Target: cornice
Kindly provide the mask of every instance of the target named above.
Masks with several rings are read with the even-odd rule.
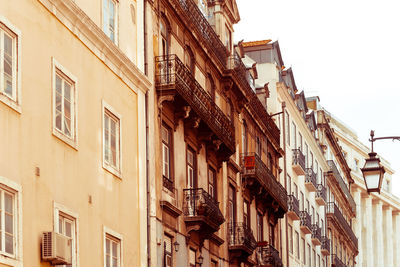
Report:
[[[85,12],[77,6],[77,4],[70,0],[38,0],[41,4],[63,24],[67,28],[101,60],[106,65],[118,76],[136,93],[138,93],[137,87],[144,93],[152,87],[152,83],[136,65],[114,44]]]

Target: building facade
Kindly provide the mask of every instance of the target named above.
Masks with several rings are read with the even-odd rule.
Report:
[[[147,262],[146,211],[146,152],[145,94],[152,86],[149,80],[144,74],[143,45],[143,1],[51,0],[25,1],[12,1],[0,0],[0,75],[0,187],[1,203],[0,266],[50,266],[51,262],[44,259],[41,254],[49,256],[41,242],[43,232],[51,232],[70,239],[67,243],[54,243],[59,254],[63,244],[71,246],[71,258],[69,266],[144,266]]]
[[[351,175],[354,181],[351,192],[354,198],[357,209],[357,217],[353,221],[354,231],[359,241],[359,254],[356,258],[356,262],[355,266],[399,266],[399,242],[400,226],[399,221],[400,201],[398,197],[392,194],[392,176],[394,172],[391,168],[389,162],[381,158],[381,162],[386,170],[380,194],[373,193],[369,194],[367,193],[361,171],[370,150],[371,149],[359,141],[355,132],[337,118],[328,112],[324,111],[334,132],[334,134],[343,150],[345,158],[351,170]],[[317,109],[323,109],[319,104]]]

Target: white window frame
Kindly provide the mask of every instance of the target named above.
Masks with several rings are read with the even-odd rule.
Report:
[[[117,266],[118,267],[123,267],[123,236],[117,232],[105,226],[103,226],[103,251],[104,267],[106,267],[106,240],[109,235],[112,239],[119,240],[119,260]]]
[[[102,156],[103,168],[105,169],[117,177],[122,179],[122,116],[118,113],[116,111],[113,107],[109,105],[104,101],[102,103]],[[104,130],[105,124],[104,117],[106,113],[107,113],[119,120],[118,130],[117,135],[118,139],[117,146],[118,151],[117,152],[117,166],[113,166],[107,163],[105,159],[105,137]]]
[[[2,29],[7,27],[7,31],[11,32],[15,36],[13,39],[13,83],[14,97],[12,98],[7,95],[3,93],[3,86],[4,82],[3,71],[3,55],[4,54],[0,53],[0,101],[14,110],[19,113],[22,113],[21,104],[21,53],[22,55],[21,44],[22,34],[20,30],[4,17],[0,15],[0,25],[1,31],[0,38],[0,51],[3,51],[3,41],[2,32],[6,30]]]
[[[53,211],[54,209],[53,218],[53,231],[57,233],[59,233],[59,220],[60,214],[65,216],[66,217],[70,217],[75,223],[75,242],[73,242],[72,247],[73,251],[72,256],[72,267],[79,267],[79,218],[78,213],[75,212],[63,205],[59,203],[55,202],[53,202]],[[61,266],[65,266],[67,265],[63,265]]]
[[[64,67],[53,57],[52,60],[52,125],[52,132],[54,136],[55,136],[73,148],[78,150],[78,112],[77,108],[78,100],[78,79],[70,72]],[[63,133],[63,132],[56,128],[56,92],[56,76],[59,72],[63,76],[62,79],[68,79],[73,85],[71,88],[71,99],[72,97],[71,106],[71,137]]]
[[[12,255],[2,251],[0,251],[0,264],[4,264],[12,266],[22,267],[23,265],[22,250],[23,246],[22,241],[22,186],[19,184],[5,177],[0,176],[0,186],[2,190],[7,191],[14,194],[14,211],[13,228],[15,237],[14,238],[14,253]],[[2,247],[4,248],[4,243]]]
[[[107,0],[107,4],[110,1],[114,2],[115,6],[114,23],[115,23],[114,34],[114,40],[113,42],[107,32],[104,31],[104,26],[105,28],[104,21],[104,17],[105,15],[103,11],[104,9],[104,1],[106,0],[100,0],[101,2],[101,23],[102,27],[101,28],[105,35],[116,45],[118,45],[119,33],[118,35],[119,27],[119,22],[118,24],[119,18],[119,1],[117,0]],[[109,27],[109,25],[106,26]]]

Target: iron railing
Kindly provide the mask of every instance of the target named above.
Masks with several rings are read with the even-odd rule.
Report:
[[[333,176],[339,185],[339,186],[345,195],[349,203],[351,208],[354,213],[356,212],[356,204],[346,184],[341,176],[337,167],[333,160],[327,160],[327,162],[330,167],[330,169],[333,174]]]
[[[265,246],[258,247],[257,253],[258,257],[257,256],[258,264],[262,266],[266,265],[274,267],[283,267],[282,259],[281,259],[278,251],[271,245],[267,245]]]
[[[211,222],[218,228],[225,220],[222,213],[219,208],[219,203],[210,195],[206,191],[201,188],[194,189],[184,189],[183,192],[184,196],[183,209],[183,213],[185,217],[203,217],[207,219]]]
[[[233,73],[233,77],[236,79],[239,86],[242,90],[244,90],[246,95],[249,96],[256,91],[252,89],[251,82],[249,75],[250,75],[246,67],[242,61],[241,58],[237,52],[235,50],[234,54],[228,57],[227,65],[227,69],[232,71]]]
[[[312,224],[311,217],[307,211],[301,211],[300,214],[300,226],[304,226],[310,229],[311,232],[312,229]]]
[[[305,183],[311,183],[313,184],[316,189],[317,187],[317,179],[316,174],[312,168],[306,168]]]
[[[252,252],[253,251],[254,251],[257,245],[255,238],[252,231],[247,224],[248,223],[242,223],[234,222],[228,224],[228,243],[229,247],[239,246],[243,246],[248,250]]]
[[[350,225],[345,218],[337,206],[334,202],[329,202],[326,207],[326,212],[327,216],[332,216],[336,219],[337,223],[344,231],[357,249],[358,249],[358,240],[353,231]]]
[[[156,57],[156,83],[157,89],[161,95],[174,88],[182,97],[225,145],[233,155],[235,149],[235,143],[234,128],[232,123],[219,107],[216,104],[208,93],[200,85],[190,71],[185,66],[176,55],[171,55],[167,56]]]
[[[312,224],[312,239],[317,239],[321,242],[322,242],[322,238],[321,229],[318,225],[319,224]]]
[[[323,236],[322,239],[321,250],[325,250],[329,252],[330,252],[330,240],[327,236]]]
[[[276,179],[272,172],[268,168],[262,161],[260,157],[254,152],[247,153],[243,153],[241,158],[242,172],[243,177],[255,177],[258,181],[273,198],[279,203],[283,210],[287,211],[288,206],[287,195],[287,191]]]
[[[293,211],[295,213],[300,217],[300,211],[299,202],[297,198],[293,195],[289,195],[288,198],[288,211]]]
[[[346,264],[342,262],[336,254],[332,254],[331,256],[332,260],[332,265],[336,267],[347,267]]]
[[[228,51],[227,49],[219,38],[215,31],[209,23],[197,5],[193,0],[170,0],[169,2],[171,3],[178,14],[180,18],[182,18],[187,26],[199,37],[199,41],[210,51],[211,51],[222,67],[226,69],[226,64],[228,55]]]
[[[294,149],[292,150],[293,152],[292,165],[300,165],[305,172],[306,169],[305,157],[304,155],[300,149]]]
[[[322,198],[325,202],[326,200],[326,187],[322,184],[318,184],[317,187],[316,197],[318,198]]]

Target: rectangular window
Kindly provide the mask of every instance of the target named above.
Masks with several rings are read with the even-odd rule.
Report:
[[[305,240],[304,238],[300,238],[302,239],[302,253],[303,251],[302,255],[303,253],[302,258],[303,264],[306,264],[306,251],[305,244]]]
[[[299,232],[295,231],[295,237],[296,253],[296,258],[300,260],[300,246],[299,241],[300,243],[299,236]]]
[[[304,211],[305,210],[304,203],[304,193],[302,192],[300,192],[300,201],[299,199],[300,203],[299,202],[300,206],[301,211]]]
[[[196,158],[195,153],[189,146],[187,149],[187,188],[195,188],[196,186],[195,181],[196,183]]]
[[[286,124],[285,122],[286,126],[285,124],[286,128],[286,137],[287,141],[286,139],[288,145],[290,145],[290,126],[289,115],[287,111],[285,111],[285,116]]]
[[[190,248],[189,251],[189,267],[196,267],[196,251],[194,249]]]
[[[172,243],[173,245],[172,239],[170,236],[166,235],[164,235],[164,266],[167,267],[172,267]]]
[[[320,255],[318,255],[317,266],[320,267],[321,261],[321,259]]]
[[[309,166],[308,162],[309,156],[308,158],[309,149],[308,144],[305,144],[305,149],[304,153],[305,159],[305,164],[306,166],[304,167],[308,168]]]
[[[290,195],[291,192],[291,178],[288,174],[287,177],[287,193],[288,191]]]
[[[312,266],[315,267],[316,267],[316,252],[314,248],[313,251],[313,262]]]
[[[213,260],[211,260],[211,266],[209,267],[218,267],[218,262]]]
[[[118,238],[107,233],[105,236],[105,254],[104,252],[105,258],[105,267],[120,267],[121,265],[121,240]]]
[[[212,198],[217,199],[217,190],[216,177],[216,173],[214,169],[210,167],[209,166],[208,173],[208,192]]]
[[[162,160],[163,168],[162,166],[163,176],[168,179],[172,181],[172,130],[168,127],[166,125],[162,125]]]
[[[257,136],[256,139],[256,151],[257,155],[261,157],[262,146],[259,136]]]
[[[54,222],[55,231],[58,233],[70,238],[72,242],[72,264],[66,265],[60,265],[66,267],[73,267],[77,266],[77,228],[77,221],[78,219],[76,214],[73,214],[65,208],[55,203]]]
[[[0,21],[0,96],[4,96],[14,102],[18,102],[17,87],[18,53],[18,35]]]
[[[117,2],[114,0],[103,0],[103,30],[106,35],[110,38],[112,42],[116,43],[117,23]]]
[[[231,51],[232,41],[232,36],[231,32],[227,26],[225,28],[225,45],[228,51]]]
[[[298,198],[298,187],[296,183],[293,183],[293,193],[296,198],[297,200]]]
[[[310,163],[309,168],[314,169],[313,163],[314,159],[313,153],[310,151]]]
[[[307,244],[307,248],[308,258],[308,266],[311,267],[312,266],[311,263],[311,248],[310,244]]]
[[[259,241],[263,241],[263,217],[261,213],[257,212],[257,240]]]
[[[289,247],[289,251],[292,255],[293,253],[293,229],[291,225],[288,225],[288,237]]]
[[[105,107],[103,110],[103,152],[104,166],[110,171],[116,175],[119,175],[120,171],[120,152],[121,148],[120,139],[120,119],[115,114],[111,112],[110,108]]]
[[[294,122],[292,122],[292,129],[291,138],[293,142],[293,148],[295,149],[299,148],[297,146],[296,133],[297,131],[296,126]]]
[[[244,200],[243,205],[243,218],[244,224],[245,222],[247,226],[250,227],[250,205],[248,201],[246,200]]]
[[[269,243],[273,246],[275,247],[275,226],[271,223],[269,223]]]
[[[229,185],[228,200],[228,205],[229,211],[228,209],[229,215],[229,221],[231,224],[235,222],[236,220],[236,188],[231,185]],[[246,224],[246,221],[245,222]]]
[[[301,152],[303,152],[303,138],[300,132],[299,133],[299,147]]]
[[[16,206],[15,193],[4,189],[0,187],[0,214],[1,218],[0,223],[0,253],[11,256],[15,256],[16,238],[15,226],[16,222]]]

